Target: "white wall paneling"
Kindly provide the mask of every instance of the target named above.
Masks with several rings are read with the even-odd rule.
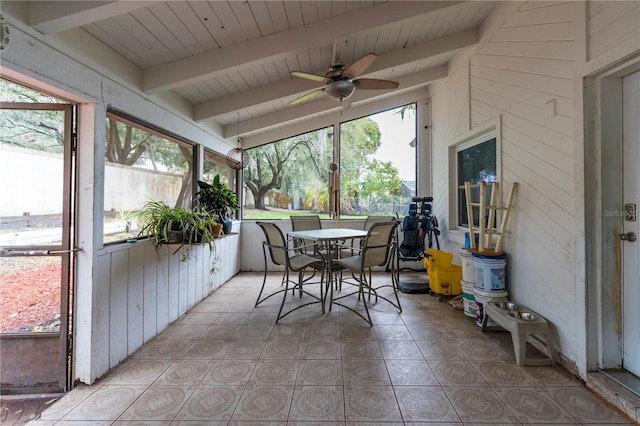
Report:
[[[514,181],[520,184],[508,226],[505,242],[507,257],[507,280],[510,297],[538,311],[550,321],[558,350],[570,359],[576,359],[576,352],[583,350],[575,337],[577,329],[583,326],[584,318],[576,318],[574,236],[577,232],[574,215],[574,113],[573,108],[574,42],[573,3],[521,3],[491,34],[485,32],[479,48],[468,58],[468,64],[449,70],[449,78],[433,95],[434,147],[434,198],[438,201],[447,197],[450,176],[447,169],[446,152],[451,140],[468,130],[463,125],[465,111],[470,110],[469,123],[473,130],[501,116],[502,200],[506,195]],[[444,245],[456,252],[460,243],[457,239]],[[434,203],[438,216],[444,212]],[[468,97],[462,93],[468,87]]]
[[[240,235],[232,234],[213,241],[214,252],[205,244],[191,246],[163,245],[156,249],[150,241],[143,241],[133,244],[123,244],[105,249],[97,259],[97,274],[99,278],[95,291],[95,303],[98,308],[92,316],[95,338],[92,343],[93,379],[102,376],[183,315],[239,271],[240,260]],[[212,265],[217,269],[211,273]]]

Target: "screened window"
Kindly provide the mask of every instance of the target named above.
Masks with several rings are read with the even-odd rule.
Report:
[[[72,129],[70,124],[72,120],[71,106],[58,99],[4,79],[0,79],[0,200],[0,222],[2,226],[0,230],[0,246],[15,246],[60,244],[62,240],[62,228],[64,203],[62,196],[65,186],[64,178],[68,172],[65,166],[65,152],[70,144]]]
[[[457,225],[463,227],[469,227],[469,220],[466,205],[465,182],[470,182],[471,186],[471,200],[474,202],[479,202],[480,192],[480,183],[483,181],[488,183],[493,182],[497,182],[498,178],[497,173],[497,160],[496,137],[488,139],[484,138],[471,144],[466,144],[459,147],[456,150],[457,186]],[[473,217],[474,225],[479,226],[479,217]],[[487,204],[489,203],[490,191],[487,191]],[[478,215],[478,209],[473,209],[474,215]]]
[[[279,218],[288,219],[290,215],[305,214],[319,214],[323,218],[329,218],[329,199],[328,184],[329,168],[333,155],[333,125],[276,142],[245,150],[245,166],[243,170],[244,182],[244,194],[243,219]]]
[[[415,104],[410,104],[403,107],[386,111],[341,124],[340,166],[340,218],[345,219],[353,219],[362,218],[368,215],[404,215],[416,192],[416,135]]]
[[[243,170],[244,180],[244,219],[288,219],[290,215],[307,214],[319,214],[324,220],[334,217],[339,210],[340,219],[359,219],[371,215],[404,215],[416,192],[416,104],[409,104],[404,106],[340,124],[340,148],[334,149],[334,126],[317,130],[276,142],[246,150],[246,166]]]
[[[224,183],[231,189],[235,191],[236,179],[236,171],[230,168],[227,163],[226,158],[218,154],[205,150],[204,154],[203,169],[203,180],[206,182],[211,183],[216,175],[220,175],[220,180]]]
[[[193,169],[194,151],[191,145],[150,126],[145,125],[110,111],[107,116],[105,159],[105,177],[103,242],[107,243],[136,237],[139,231],[138,214],[147,201],[161,201],[172,207],[191,208],[193,189]]]
[[[218,154],[206,150],[204,151],[203,170],[203,175],[202,180],[210,184],[213,183],[215,176],[220,175],[220,182],[223,183],[233,191],[237,192],[238,171],[228,165],[227,158]],[[237,212],[230,212],[233,219]],[[199,191],[197,187],[195,191]]]

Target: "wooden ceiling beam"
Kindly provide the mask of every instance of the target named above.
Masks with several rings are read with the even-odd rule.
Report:
[[[332,44],[335,38],[348,33],[354,33],[447,8],[451,8],[465,2],[451,1],[393,1],[358,10],[328,19],[320,20],[304,26],[271,34],[267,36],[243,42],[224,48],[149,68],[144,70],[142,87],[143,91],[151,94],[172,89],[215,77],[233,71],[236,66],[249,67],[283,56],[288,53],[316,46],[327,46]]]
[[[340,103],[328,98],[317,101],[304,103],[295,107],[249,119],[236,123],[224,126],[224,138],[237,137],[238,128],[242,129],[240,137],[247,134],[262,132],[271,127],[292,123],[310,116],[322,114],[328,111],[340,109]],[[436,81],[447,77],[447,66],[442,66],[402,77],[397,80],[400,84],[398,89],[386,92],[393,94],[416,90]],[[357,90],[350,100],[353,104],[378,97],[385,91],[375,90]]]
[[[57,1],[53,2],[41,1],[27,2],[28,10],[28,22],[31,27],[44,34],[53,34],[116,16],[149,6],[161,1]]]
[[[195,105],[194,110],[194,120],[198,122],[214,117],[280,99],[295,96],[299,96],[314,89],[322,87],[320,83],[298,78],[272,84],[253,90]],[[420,44],[379,55],[377,59],[361,77],[408,63],[432,58],[442,54],[449,54],[461,49],[475,45],[478,41],[478,29],[473,29],[425,42]],[[316,74],[322,74],[322,71],[317,71]]]

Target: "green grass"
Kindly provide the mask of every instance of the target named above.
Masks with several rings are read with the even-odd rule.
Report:
[[[243,218],[245,220],[289,220],[291,216],[304,216],[314,214],[310,212],[302,211],[274,210],[264,211],[266,210],[246,209],[245,208]],[[361,216],[341,216],[341,219],[362,219],[366,218],[366,214]],[[328,220],[331,217],[327,214],[320,214],[320,219]]]

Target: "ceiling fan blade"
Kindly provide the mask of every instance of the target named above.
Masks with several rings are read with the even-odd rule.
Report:
[[[353,80],[354,85],[359,89],[372,90],[395,89],[399,87],[399,83],[395,81],[384,80],[376,79],[359,79],[357,80]]]
[[[321,88],[308,93],[290,102],[289,105],[295,105],[311,99],[317,96],[325,91],[325,89]]]
[[[308,73],[298,71],[294,71],[289,74],[293,77],[298,77],[325,83],[329,83],[332,81],[331,80],[324,76]]]
[[[360,75],[376,60],[377,57],[378,56],[372,53],[368,53],[362,57],[357,60],[346,68],[343,74],[346,75],[351,76],[351,78],[356,77]]]

